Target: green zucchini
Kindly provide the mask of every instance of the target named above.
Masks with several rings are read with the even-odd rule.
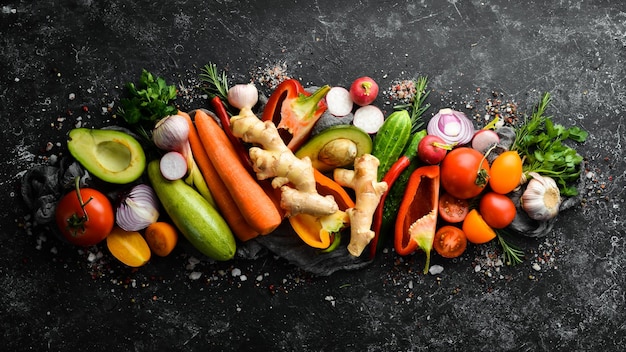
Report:
[[[388,116],[374,138],[373,143],[372,154],[379,159],[378,176],[378,181],[380,181],[389,169],[402,154],[410,137],[412,125],[409,113],[405,110],[400,110],[394,112]]]
[[[187,240],[199,251],[206,256],[219,261],[225,261],[233,258],[236,250],[236,244],[234,235],[226,222],[219,212],[203,197],[194,189],[182,180],[168,181],[161,174],[158,160],[152,160],[148,166],[148,177],[162,205],[174,224]]]

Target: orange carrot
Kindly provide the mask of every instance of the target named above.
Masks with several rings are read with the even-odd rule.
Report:
[[[189,125],[189,142],[194,159],[203,176],[220,212],[237,238],[242,241],[251,239],[259,235],[259,232],[252,228],[246,221],[233,198],[224,184],[221,178],[211,162],[201,142],[196,129],[189,114],[179,111],[178,114],[186,118]]]
[[[210,160],[238,207],[248,224],[262,235],[270,233],[278,227],[282,221],[281,213],[273,201],[246,169],[224,131],[215,121],[202,110],[196,110],[195,117],[195,125],[202,144]]]
[[[178,240],[178,234],[176,229],[171,223],[159,221],[151,224],[146,228],[144,236],[148,245],[153,253],[159,256],[164,257],[170,254],[176,245]]]

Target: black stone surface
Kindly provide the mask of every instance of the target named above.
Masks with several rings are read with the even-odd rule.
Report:
[[[438,1],[124,1],[65,0],[61,1],[3,1],[0,11],[0,119],[2,126],[0,173],[2,221],[0,259],[0,312],[3,350],[20,351],[181,351],[278,351],[623,351],[626,347],[624,200],[626,161],[624,152],[626,7],[621,0],[509,1],[504,0]],[[439,275],[421,275],[424,257],[419,254],[401,259],[390,249],[364,269],[317,278],[270,254],[259,259],[215,263],[196,257],[183,244],[168,258],[155,258],[146,266],[134,271],[112,260],[104,244],[84,251],[62,243],[44,229],[34,226],[21,201],[18,182],[26,170],[61,155],[66,132],[76,125],[98,127],[117,123],[107,108],[115,109],[125,82],[137,80],[143,67],[182,87],[178,102],[183,110],[209,106],[197,88],[199,68],[211,61],[226,69],[232,82],[246,82],[277,65],[307,85],[348,85],[356,77],[367,74],[378,81],[385,92],[398,80],[429,76],[431,113],[449,106],[481,117],[489,100],[512,102],[528,113],[544,91],[553,94],[549,112],[560,124],[580,126],[590,132],[589,140],[577,149],[587,158],[582,203],[560,215],[554,229],[546,238],[518,240],[528,255],[524,263],[513,267],[498,264],[494,245],[472,246],[459,260],[445,260],[435,255],[432,262],[445,268]],[[384,94],[376,103],[389,112]]]

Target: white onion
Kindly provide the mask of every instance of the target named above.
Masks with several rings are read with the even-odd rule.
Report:
[[[158,199],[153,189],[149,186],[145,184],[139,184],[132,188],[128,195],[121,201],[116,211],[116,222],[119,227],[127,231],[138,231],[144,229],[157,220],[159,216],[158,205]]]
[[[464,113],[447,108],[445,108],[440,110],[437,114],[432,117],[427,126],[427,130],[428,134],[439,136],[448,144],[459,146],[470,142],[474,134],[474,127],[472,122]]]

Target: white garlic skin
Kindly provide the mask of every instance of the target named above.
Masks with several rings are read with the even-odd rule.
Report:
[[[251,83],[247,84],[238,84],[230,88],[227,95],[227,98],[230,105],[238,109],[249,108],[251,109],[258,101],[258,91],[255,85]]]
[[[152,137],[153,141],[157,147],[165,151],[177,151],[182,153],[185,148],[185,144],[188,143],[189,127],[187,120],[183,116],[177,115],[170,115],[158,121],[153,130],[153,135]]]
[[[542,176],[534,172],[529,173],[532,178],[528,183],[527,187],[521,198],[521,205],[531,219],[541,221],[545,221],[553,218],[557,216],[561,202],[560,192],[557,183],[550,177]]]

